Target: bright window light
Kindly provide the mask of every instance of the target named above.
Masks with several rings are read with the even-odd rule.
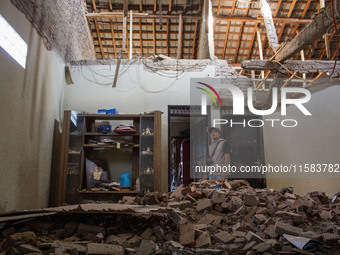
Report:
[[[27,48],[27,44],[5,19],[4,18],[0,13],[0,46],[14,59],[24,68],[25,68],[26,64]]]

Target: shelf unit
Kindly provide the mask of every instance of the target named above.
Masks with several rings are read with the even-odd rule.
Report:
[[[132,187],[135,187],[136,179],[140,177],[140,192],[145,193],[151,191],[160,191],[161,143],[161,116],[162,112],[157,111],[147,114],[129,114],[113,115],[91,114],[75,114],[70,111],[65,111],[64,115],[63,132],[63,140],[61,156],[61,165],[59,183],[58,202],[59,206],[65,203],[71,204],[75,204],[87,198],[95,199],[97,195],[111,200],[114,195],[125,194],[134,194],[139,193],[134,190],[108,191],[94,191],[86,190],[86,159],[99,159],[98,155],[105,155],[110,162],[108,169],[108,173],[112,172],[117,173],[111,166],[116,167],[120,164],[132,165],[129,174],[132,174]],[[127,122],[134,125],[135,133],[115,133],[114,131],[107,133],[98,132],[97,127],[100,124],[111,124],[113,130],[118,122]],[[117,144],[92,144],[96,142],[101,142],[101,138],[110,138],[117,141]],[[73,167],[79,166],[79,173],[69,172],[71,164],[78,164]],[[72,140],[77,137],[77,146],[73,146]],[[117,155],[123,155],[117,160]],[[128,159],[124,158],[126,154]],[[78,161],[75,162],[75,156]]]

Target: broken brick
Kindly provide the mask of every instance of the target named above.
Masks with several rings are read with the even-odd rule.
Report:
[[[100,243],[88,243],[87,245],[86,254],[91,255],[113,255],[111,254],[120,255],[124,255],[124,250],[122,246],[110,244]]]
[[[244,205],[247,206],[257,206],[258,204],[258,198],[254,195],[252,195],[244,194],[243,199]]]
[[[212,201],[209,199],[201,199],[203,200],[199,200],[196,207],[196,211],[198,212],[202,212],[206,210],[212,210]]]
[[[279,235],[287,234],[290,235],[299,236],[303,231],[302,229],[285,223],[280,221],[276,221],[275,227],[274,228],[275,232]]]
[[[214,238],[216,242],[218,242],[228,244],[232,243],[235,239],[235,237],[227,232],[223,231],[220,232],[214,235]]]
[[[180,244],[185,245],[190,245],[194,243],[195,241],[195,229],[193,224],[184,224],[180,226],[180,236],[179,241],[180,239]]]
[[[203,232],[201,235],[200,235],[196,241],[196,243],[195,247],[197,248],[206,247],[211,245],[211,239],[209,234],[208,231]]]

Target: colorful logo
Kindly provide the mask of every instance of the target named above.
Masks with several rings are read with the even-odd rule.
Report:
[[[216,90],[211,86],[205,83],[200,82],[196,82],[198,83],[204,86],[205,86],[211,90],[217,97],[219,101],[221,106],[222,106],[222,102],[220,97]],[[212,99],[214,102],[215,106],[217,106],[217,103],[212,93],[208,90],[204,88],[198,87],[197,88],[201,90],[202,90],[208,94]]]

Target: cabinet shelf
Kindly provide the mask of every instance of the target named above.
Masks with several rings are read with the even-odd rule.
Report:
[[[89,144],[84,144],[83,146],[86,148],[117,148],[117,145],[105,145]],[[139,146],[139,144],[136,144],[132,146],[121,146],[121,148],[119,149],[126,148],[138,148]]]
[[[139,136],[139,133],[124,133],[120,134],[112,132],[110,133],[104,133],[92,132],[88,132],[83,134],[86,136],[119,136],[117,137],[126,136]]]
[[[59,206],[65,203],[74,204],[81,203],[83,199],[95,200],[100,198],[104,199],[112,199],[113,194],[132,194],[130,195],[152,191],[160,191],[161,147],[161,111],[155,111],[151,113],[143,114],[124,114],[112,115],[90,114],[78,114],[75,112],[65,111],[64,115],[62,144],[61,148],[60,169],[61,174],[58,180],[57,202]],[[102,182],[107,182],[111,179],[117,180],[122,174],[131,174],[131,187],[135,187],[138,177],[140,181],[140,191],[129,190],[111,191],[90,191],[98,179],[94,180],[94,175],[92,175],[94,165],[108,172],[102,176],[103,178]],[[122,123],[126,125],[133,125],[135,132],[116,132],[112,130],[108,133],[104,133],[98,132],[98,125],[109,125],[114,128],[117,123]],[[145,167],[152,169],[152,173],[146,177],[143,173]],[[152,135],[141,134],[149,128],[153,132]],[[145,154],[146,150],[152,151],[153,155]],[[77,167],[71,167],[70,163],[77,163]],[[76,123],[72,122],[72,118],[76,118]],[[102,143],[110,140],[114,143]],[[120,147],[116,148],[118,143],[120,143]],[[111,138],[106,140],[102,138]]]

